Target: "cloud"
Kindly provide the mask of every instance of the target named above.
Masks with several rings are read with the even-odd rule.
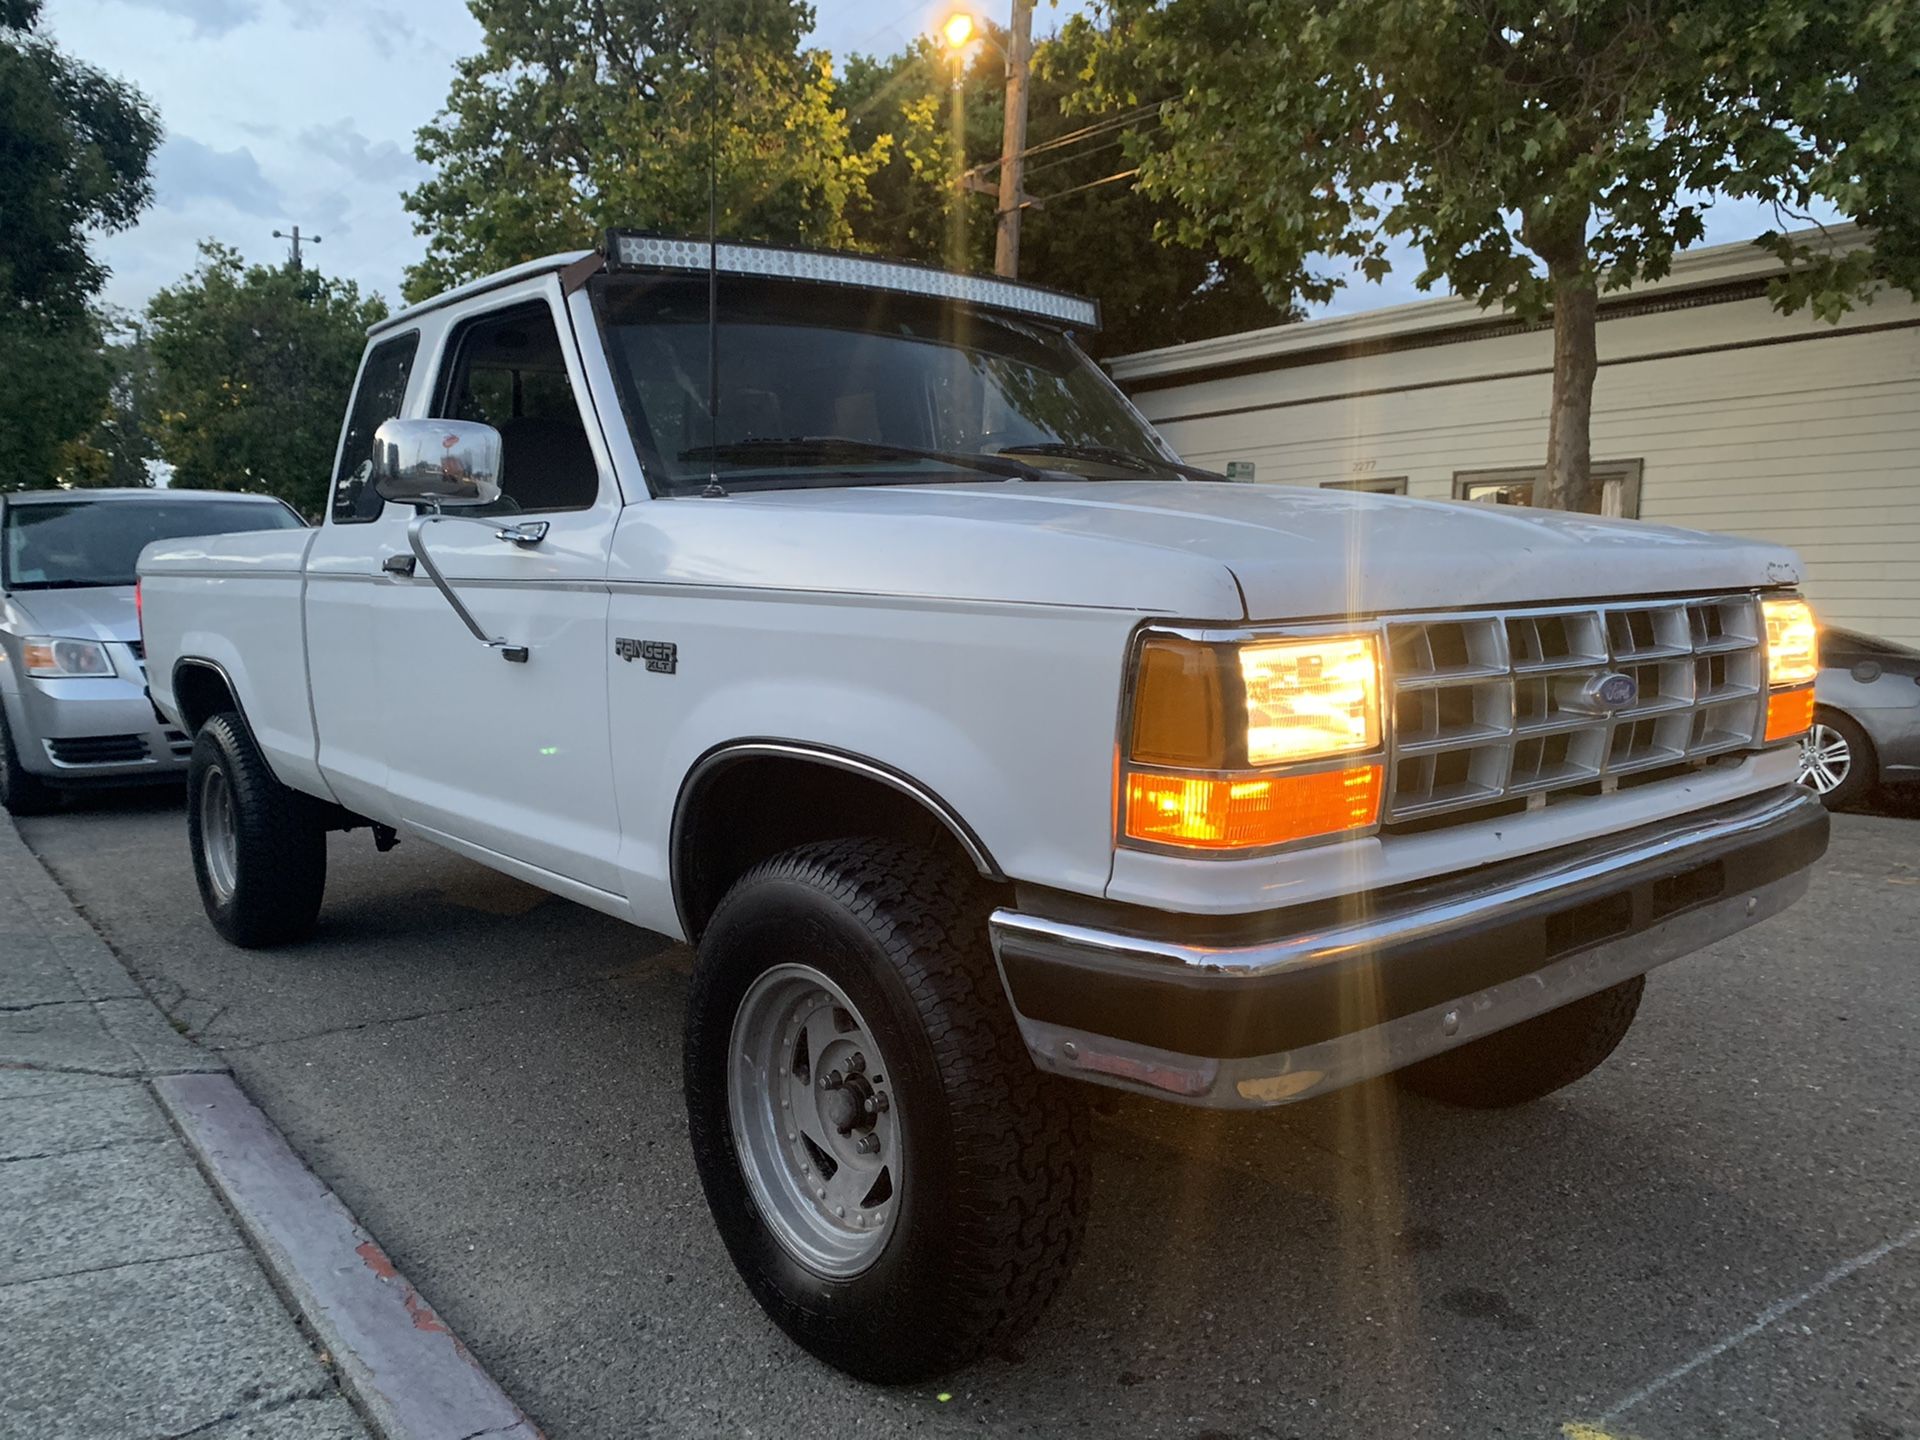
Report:
[[[283,207],[279,191],[266,178],[251,151],[244,146],[225,151],[216,150],[189,137],[176,134],[162,145],[154,163],[157,203],[162,209],[190,209],[196,200],[221,200],[242,213],[260,216],[276,216]]]
[[[258,0],[121,0],[132,8],[152,10],[191,21],[195,36],[222,36],[259,18],[261,8]]]
[[[398,188],[415,177],[422,168],[410,152],[391,140],[372,141],[358,130],[350,120],[343,118],[330,124],[310,127],[299,136],[300,144],[310,151],[334,162],[359,179]]]

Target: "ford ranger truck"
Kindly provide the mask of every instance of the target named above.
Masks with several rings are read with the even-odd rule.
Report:
[[[860,1377],[920,1378],[998,1346],[1033,1321],[1071,1269],[1090,1199],[1085,1081],[1198,1107],[1274,1107],[1380,1076],[1461,1106],[1515,1106],[1577,1081],[1621,1042],[1651,969],[1772,916],[1799,896],[1828,836],[1825,810],[1795,779],[1818,659],[1795,556],[1760,542],[1571,514],[1219,481],[1182,464],[1074,342],[1098,322],[1093,303],[1025,285],[862,257],[611,232],[602,250],[543,259],[452,290],[374,326],[345,417],[325,522],[317,528],[154,544],[140,561],[152,698],[193,742],[187,823],[197,883],[214,928],[242,947],[296,943],[320,912],[331,830],[424,841],[697,948],[683,1047],[691,1148],[717,1227],[754,1298],[803,1347]]]

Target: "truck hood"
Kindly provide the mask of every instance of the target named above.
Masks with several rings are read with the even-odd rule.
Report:
[[[25,618],[28,633],[63,638],[126,642],[138,639],[139,629],[134,600],[134,586],[123,586],[20,590],[11,594],[12,607]]]
[[[1764,542],[1635,522],[1521,508],[1305,488],[1197,482],[992,482],[949,485],[814,489],[737,495],[713,511],[773,511],[765,519],[815,571],[862,590],[1131,608],[1196,618],[1288,619],[1796,584],[1802,573],[1793,551]]]

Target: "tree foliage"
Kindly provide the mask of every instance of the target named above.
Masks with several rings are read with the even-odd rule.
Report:
[[[1134,167],[1128,149],[1151,150],[1158,118],[1152,106],[1084,103],[1085,80],[1102,36],[1084,17],[1075,16],[1034,48],[1029,96],[1027,192],[1041,201],[1022,217],[1020,278],[1096,296],[1102,301],[1103,331],[1090,339],[1099,354],[1117,354],[1278,323],[1298,316],[1285,286],[1263,288],[1247,261],[1227,256],[1206,238],[1181,233],[1179,205],[1112,177]],[[953,179],[965,168],[996,184],[1004,115],[1004,63],[996,49],[980,45],[961,76],[961,124],[953,125],[952,62],[929,40],[885,61],[856,57],[847,64],[844,91],[854,144],[883,157],[868,185],[868,203],[851,214],[859,242],[883,253],[982,270],[992,268],[995,199],[958,191]],[[1144,62],[1135,67],[1149,101],[1175,89],[1171,76],[1152,76]],[[965,216],[956,248],[951,217],[957,203]]]
[[[160,130],[152,109],[136,90],[62,53],[37,32],[41,0],[4,0],[0,5],[0,372],[8,381],[8,413],[0,431],[0,489],[45,486],[62,477],[65,445],[99,420],[113,375],[92,306],[106,274],[88,248],[89,237],[130,226],[150,197],[148,167]]]
[[[1325,300],[1339,282],[1324,260],[1345,260],[1373,279],[1385,273],[1391,239],[1408,241],[1424,256],[1423,287],[1442,280],[1473,300],[1556,317],[1556,371],[1546,498],[1566,508],[1595,508],[1587,456],[1597,294],[1666,273],[1676,252],[1701,239],[1704,207],[1715,194],[1771,203],[1782,224],[1758,240],[1794,267],[1775,289],[1776,302],[1835,319],[1879,281],[1920,283],[1920,8],[1897,0],[1105,0],[1113,28],[1092,71],[1092,95],[1111,105],[1149,98],[1169,74],[1179,83],[1165,110],[1164,144],[1140,150],[1143,188],[1181,206],[1180,236],[1247,261],[1271,288]],[[1794,218],[1822,200],[1878,232],[1873,247],[1842,253],[1786,238]]]
[[[416,153],[435,173],[405,197],[419,232],[430,237],[427,258],[408,272],[404,292],[413,298],[540,254],[591,244],[611,224],[697,234],[707,225],[710,137],[722,234],[837,246],[852,238],[844,215],[876,159],[850,149],[827,55],[800,47],[813,13],[797,0],[641,0],[616,6],[591,0],[471,0],[485,36],[481,53],[461,60],[443,112],[418,133]]]
[[[274,494],[311,516],[324,502],[341,421],[369,325],[386,316],[386,305],[377,297],[363,298],[354,282],[326,277],[309,268],[246,266],[234,250],[204,241],[197,271],[153,297],[147,312],[147,341],[154,369],[148,426],[161,458],[173,467],[175,485]]]
[[[87,432],[62,447],[59,469],[61,483],[77,487],[150,487],[154,482],[149,462],[159,457],[149,430],[154,367],[142,324],[116,311],[107,317],[99,361],[108,375],[108,384],[98,413]]]

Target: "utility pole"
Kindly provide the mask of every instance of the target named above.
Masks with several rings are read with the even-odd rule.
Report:
[[[1005,121],[999,179],[995,257],[995,272],[1011,278],[1018,275],[1019,241],[1023,197],[1021,191],[1026,143],[1032,10],[1032,0],[1012,0],[1006,57]]]
[[[316,245],[322,242],[322,237],[317,235],[303,237],[298,223],[291,227],[290,233],[277,229],[272,232],[273,238],[281,238],[290,240],[290,267],[295,274],[301,273],[303,267],[302,246],[303,238],[307,243]]]

